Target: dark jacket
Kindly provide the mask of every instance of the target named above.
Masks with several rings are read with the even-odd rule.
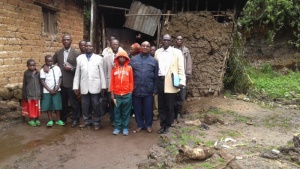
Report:
[[[71,47],[70,52],[67,59],[67,62],[73,66],[74,68],[73,70],[69,72],[64,70],[64,48],[60,49],[61,50],[56,51],[53,57],[54,64],[56,64],[60,67],[62,74],[63,79],[62,80],[62,86],[68,88],[72,88],[73,86],[73,81],[75,74],[76,63],[76,59],[80,54],[81,53],[75,50],[75,49]]]
[[[134,89],[133,94],[136,96],[145,96],[152,95],[157,93],[157,89],[158,69],[158,63],[150,54],[146,55],[138,54],[138,55],[131,59],[130,64],[131,65],[133,69],[134,81]]]
[[[22,94],[22,98],[28,100],[37,100],[41,99],[41,93],[42,88],[40,82],[40,74],[37,70],[35,74],[32,74],[32,72],[28,70],[27,70],[24,72],[23,79]]]

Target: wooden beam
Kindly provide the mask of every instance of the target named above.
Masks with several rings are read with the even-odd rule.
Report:
[[[59,12],[61,10],[53,6],[46,4],[36,1],[34,1],[34,4],[42,7],[53,11],[55,12]]]
[[[129,11],[129,9],[120,7],[116,7],[112,6],[104,5],[99,4],[98,7],[107,8],[111,9],[115,9],[120,10]]]

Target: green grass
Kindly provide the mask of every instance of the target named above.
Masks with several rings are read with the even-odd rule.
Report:
[[[226,129],[228,130],[224,130],[218,131],[222,134],[223,134],[224,137],[231,137],[235,138],[240,136],[240,133],[234,130],[232,130]]]
[[[292,98],[290,92],[293,91],[297,94],[298,93],[300,93],[300,72],[294,72],[290,71],[288,74],[284,75],[277,73],[273,70],[272,69],[270,65],[266,64],[265,64],[259,69],[255,69],[251,67],[248,67],[247,70],[248,73],[253,85],[250,89],[250,92],[257,93],[257,92],[268,97],[272,99],[277,98]]]

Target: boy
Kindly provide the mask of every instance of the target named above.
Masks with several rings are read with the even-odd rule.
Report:
[[[34,127],[35,126],[40,126],[39,115],[40,117],[40,104],[41,94],[41,90],[40,79],[39,81],[40,76],[39,72],[36,69],[36,64],[34,60],[30,58],[27,62],[27,65],[28,69],[24,72],[23,79],[22,95],[23,101],[27,106],[27,112],[30,119],[28,122],[29,125]]]
[[[111,98],[114,102],[115,106],[114,113],[114,118],[115,128],[113,132],[114,136],[120,133],[121,129],[123,129],[123,135],[126,136],[129,134],[128,129],[129,122],[132,103],[133,80],[133,74],[132,67],[128,65],[129,61],[129,59],[128,55],[124,50],[120,50],[117,54],[115,60],[114,58],[115,67],[112,69],[111,74],[111,82],[110,84]]]
[[[51,112],[53,109],[56,113],[56,120],[57,118],[56,124],[61,126],[65,125],[63,121],[61,120],[60,119],[60,111],[62,108],[62,102],[60,92],[60,86],[62,82],[62,74],[60,68],[57,66],[53,65],[53,59],[51,55],[46,55],[45,58],[45,63],[49,68],[50,69],[48,73],[45,73],[43,69],[41,69],[40,73],[40,77],[43,88],[43,92],[42,109],[43,112],[47,112],[49,121],[48,120],[47,126],[52,128],[53,124],[52,114]]]

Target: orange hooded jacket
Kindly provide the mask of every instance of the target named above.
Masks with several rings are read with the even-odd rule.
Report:
[[[112,70],[111,72],[111,76],[110,91],[115,94],[118,95],[125,95],[129,93],[132,93],[134,84],[133,79],[133,72],[132,68],[129,64],[130,60],[126,51],[122,50],[120,50],[117,54],[115,59],[114,60],[115,66]],[[121,56],[122,56],[126,58],[126,60],[123,66],[121,67],[119,64],[118,58]]]

